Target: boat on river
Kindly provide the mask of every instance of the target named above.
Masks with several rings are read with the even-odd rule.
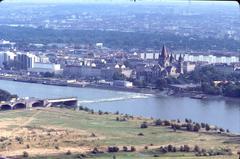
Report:
[[[198,94],[198,95],[191,96],[190,98],[195,99],[207,99],[207,96],[202,94]]]

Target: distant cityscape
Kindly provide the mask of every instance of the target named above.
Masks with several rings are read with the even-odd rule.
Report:
[[[239,23],[238,16],[232,12],[236,9],[235,5],[222,5],[212,4],[210,10],[209,5],[185,4],[178,5],[171,3],[138,4],[126,3],[121,5],[113,4],[66,4],[52,5],[41,3],[37,6],[30,3],[25,3],[17,6],[12,3],[3,3],[2,17],[0,15],[0,38],[0,71],[2,79],[48,84],[82,87],[95,87],[107,89],[121,89],[131,91],[138,91],[143,89],[152,90],[166,90],[171,94],[180,91],[196,91],[200,93],[215,94],[219,95],[230,94],[227,88],[231,86],[231,90],[235,90],[238,85],[238,77],[240,73],[239,38]],[[234,93],[234,96],[239,96],[238,93]]]
[[[170,77],[177,78],[181,75],[194,71],[196,68],[200,68],[207,65],[211,65],[216,69],[228,74],[240,72],[239,56],[231,55],[220,55],[178,52],[177,53],[165,46],[159,46],[159,50],[153,50],[150,52],[126,52],[112,49],[105,47],[103,43],[98,43],[93,47],[90,48],[86,45],[82,45],[77,48],[75,46],[64,44],[51,44],[48,46],[49,50],[45,52],[38,51],[40,48],[48,47],[43,44],[29,44],[29,46],[35,46],[36,50],[29,52],[19,51],[15,48],[16,43],[5,40],[0,40],[0,60],[1,74],[2,78],[10,78],[17,80],[23,80],[33,82],[34,80],[42,83],[46,82],[46,78],[53,79],[50,83],[57,79],[62,81],[57,84],[68,84],[85,86],[86,85],[91,85],[107,87],[112,86],[125,88],[144,87],[156,87],[157,80]]]
[[[105,4],[67,4],[51,5],[40,3],[37,7],[34,4],[28,3],[15,6],[14,3],[2,3],[0,19],[1,38],[17,42],[19,46],[23,46],[27,43],[69,43],[91,45],[99,42],[103,42],[105,46],[110,48],[127,49],[139,49],[140,51],[149,49],[159,49],[159,45],[166,44],[171,51],[199,51],[211,53],[211,52],[232,53],[238,54],[239,50],[240,34],[239,25],[240,23],[238,14],[235,14],[239,8],[234,2],[227,5],[222,5],[217,3],[213,3],[209,6],[208,4],[188,3],[175,4],[171,3],[154,3],[152,6],[151,3],[143,5],[140,3],[129,3],[119,5],[113,3]]]
[[[48,158],[110,159],[169,158],[226,158],[231,159],[240,158],[240,125],[239,121],[240,77],[240,12],[238,2],[232,1],[220,2],[154,0],[2,0],[0,4],[0,109],[0,159],[19,158],[43,159]]]

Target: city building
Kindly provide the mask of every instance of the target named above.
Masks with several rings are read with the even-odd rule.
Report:
[[[228,64],[233,63],[240,62],[240,57],[238,56],[226,56],[220,55],[202,54],[197,54],[199,53],[193,54],[195,53],[189,54],[186,53],[183,55],[184,61],[195,62],[205,62],[210,64],[219,63],[224,63]],[[146,60],[158,60],[159,56],[160,53],[140,53],[139,56],[141,59]],[[178,57],[182,54],[176,53],[172,55],[176,58],[180,58]]]
[[[63,74],[68,77],[81,78],[90,78],[101,77],[101,69],[95,67],[87,66],[81,66],[69,65],[64,68]]]
[[[63,68],[62,70],[60,64],[46,63],[35,63],[33,67],[32,68],[28,68],[28,71],[31,72],[40,73],[44,73],[48,72],[50,73],[61,74],[63,72]]]
[[[39,55],[39,57],[38,55],[35,61],[37,63],[50,63],[49,57],[43,55]]]
[[[184,62],[183,65],[183,72],[186,73],[194,71],[196,67],[196,63],[192,62]]]
[[[191,54],[186,54],[184,55],[184,59],[185,61],[194,62],[206,62],[210,64],[221,63],[229,64],[231,63],[235,63],[240,61],[238,56],[224,56],[208,55],[203,55],[195,54],[197,55]]]
[[[34,67],[35,59],[37,58],[34,54],[26,53],[20,53],[18,52],[15,58],[15,62],[19,63],[18,64],[17,66],[19,70],[20,69],[27,70],[28,68],[32,68]]]
[[[4,62],[14,61],[13,60],[15,59],[16,55],[14,52],[7,51],[5,52],[0,52],[0,67],[3,67]]]

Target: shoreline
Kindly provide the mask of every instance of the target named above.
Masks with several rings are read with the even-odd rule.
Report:
[[[143,88],[135,88],[137,87],[132,88],[120,87],[104,85],[90,84],[82,85],[84,84],[72,83],[67,83],[67,80],[51,79],[35,79],[33,80],[21,79],[13,77],[6,77],[0,76],[0,80],[15,81],[15,82],[30,83],[45,85],[56,86],[68,87],[81,88],[90,88],[95,89],[108,90],[124,92],[147,94],[151,94],[156,95],[159,93],[163,93],[162,92],[156,89],[155,90],[151,89]],[[55,80],[53,81],[50,80]]]
[[[175,92],[172,94],[168,94],[169,90],[167,90],[161,91],[156,89],[140,88],[135,88],[137,87],[132,88],[120,87],[104,85],[90,84],[82,85],[84,84],[74,83],[67,83],[67,80],[55,79],[24,79],[22,76],[22,79],[19,79],[15,77],[8,77],[0,76],[0,80],[12,81],[16,82],[29,83],[45,85],[54,86],[68,87],[79,88],[87,88],[103,90],[117,91],[122,92],[137,93],[149,95],[153,95],[157,97],[159,96],[163,97],[167,97],[171,96],[173,97],[177,97],[181,98],[182,97],[186,97],[197,100],[220,99],[219,98],[226,100],[240,100],[239,98],[230,97],[226,97],[221,95],[211,95],[200,92],[190,92],[192,91],[186,92]],[[201,99],[195,98],[192,98],[197,95],[202,95],[206,97],[206,98]]]

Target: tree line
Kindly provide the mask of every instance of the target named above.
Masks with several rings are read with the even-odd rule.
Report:
[[[196,40],[189,40],[189,37],[178,35],[168,32],[131,32],[111,31],[89,30],[70,30],[72,29],[60,30],[49,29],[38,27],[40,28],[14,27],[4,26],[0,26],[0,38],[16,42],[20,44],[19,47],[24,46],[23,44],[36,43],[41,43],[45,44],[52,43],[68,43],[83,44],[94,45],[98,42],[103,42],[107,47],[111,48],[120,49],[124,49],[128,50],[133,48],[142,49],[150,48],[153,49],[160,49],[163,44],[167,44],[169,49],[174,50],[187,50],[186,49],[202,51],[211,50],[219,50],[238,51],[239,41],[231,39],[219,39],[211,37],[205,38],[201,38],[197,36],[191,37],[191,38]]]

